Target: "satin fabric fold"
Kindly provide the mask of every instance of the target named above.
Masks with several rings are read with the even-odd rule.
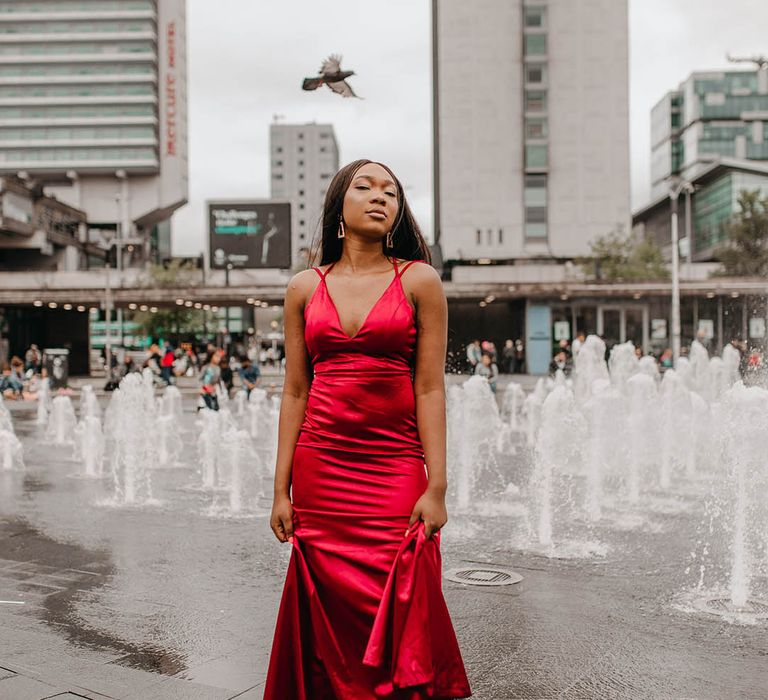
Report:
[[[407,526],[414,505],[428,484],[423,450],[416,423],[412,373],[416,336],[413,310],[406,299],[396,267],[396,276],[370,311],[358,333],[350,339],[343,330],[323,277],[305,309],[305,338],[314,373],[305,416],[294,453],[291,478],[294,515],[294,539],[273,644],[264,697],[270,700],[405,700],[462,698],[471,695],[452,624],[442,593],[439,536],[426,540],[423,523]]]

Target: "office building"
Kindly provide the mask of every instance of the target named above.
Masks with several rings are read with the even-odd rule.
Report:
[[[294,265],[306,264],[306,256],[315,236],[319,234],[324,199],[328,186],[339,167],[339,151],[332,125],[311,123],[305,124],[285,124],[277,122],[270,125],[270,179],[272,200],[291,201],[292,231],[291,251]]]
[[[117,237],[123,250],[121,265],[143,265],[149,258],[169,255],[168,221],[172,213],[187,200],[186,53],[185,0],[1,0],[0,5],[0,174],[14,175],[87,215],[86,242]],[[98,261],[85,259],[80,261],[79,268]]]
[[[757,61],[760,67],[752,71],[694,72],[677,89],[666,94],[653,108],[651,114],[651,196],[655,198],[668,193],[670,177],[676,176],[689,181],[719,158],[768,162],[768,63]]]
[[[628,20],[626,0],[433,0],[433,53],[435,232],[448,268],[470,263],[501,264],[531,259],[565,259],[590,253],[589,242],[599,235],[628,229],[630,223],[628,105]]]

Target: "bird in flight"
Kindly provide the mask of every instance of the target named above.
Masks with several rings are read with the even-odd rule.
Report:
[[[347,82],[346,78],[355,75],[354,71],[341,71],[341,64],[342,56],[333,54],[322,63],[319,76],[310,78],[305,78],[302,85],[302,90],[309,91],[315,90],[324,84],[334,92],[344,97],[358,97]]]

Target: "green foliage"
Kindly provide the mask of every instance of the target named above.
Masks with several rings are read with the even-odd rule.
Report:
[[[138,311],[133,313],[133,319],[138,325],[141,332],[156,341],[162,338],[175,340],[179,338],[204,332],[204,312],[197,309],[177,306],[173,308],[161,308],[155,313]],[[170,288],[195,286],[199,279],[199,271],[189,267],[179,260],[172,260],[166,265],[151,265],[144,280],[145,286],[155,288]]]
[[[578,260],[586,277],[590,279],[611,282],[663,280],[668,279],[670,274],[659,246],[649,236],[639,241],[631,234],[626,236],[616,232],[595,238],[590,244],[592,255]]]
[[[138,311],[134,313],[132,320],[138,324],[139,332],[150,337],[155,341],[161,339],[176,339],[204,332],[204,312],[193,308],[181,307],[174,308],[161,308],[155,313]]]
[[[721,267],[715,274],[729,276],[747,276],[761,277],[768,274],[768,196],[762,196],[759,190],[741,190],[738,201],[739,210],[732,218],[731,222],[726,226],[727,244],[715,251],[715,258],[721,262]]]

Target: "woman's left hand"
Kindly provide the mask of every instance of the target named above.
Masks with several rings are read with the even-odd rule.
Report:
[[[414,506],[409,522],[409,528],[420,519],[425,522],[425,536],[429,539],[434,533],[438,531],[444,526],[448,519],[444,494],[428,490],[422,495]]]

